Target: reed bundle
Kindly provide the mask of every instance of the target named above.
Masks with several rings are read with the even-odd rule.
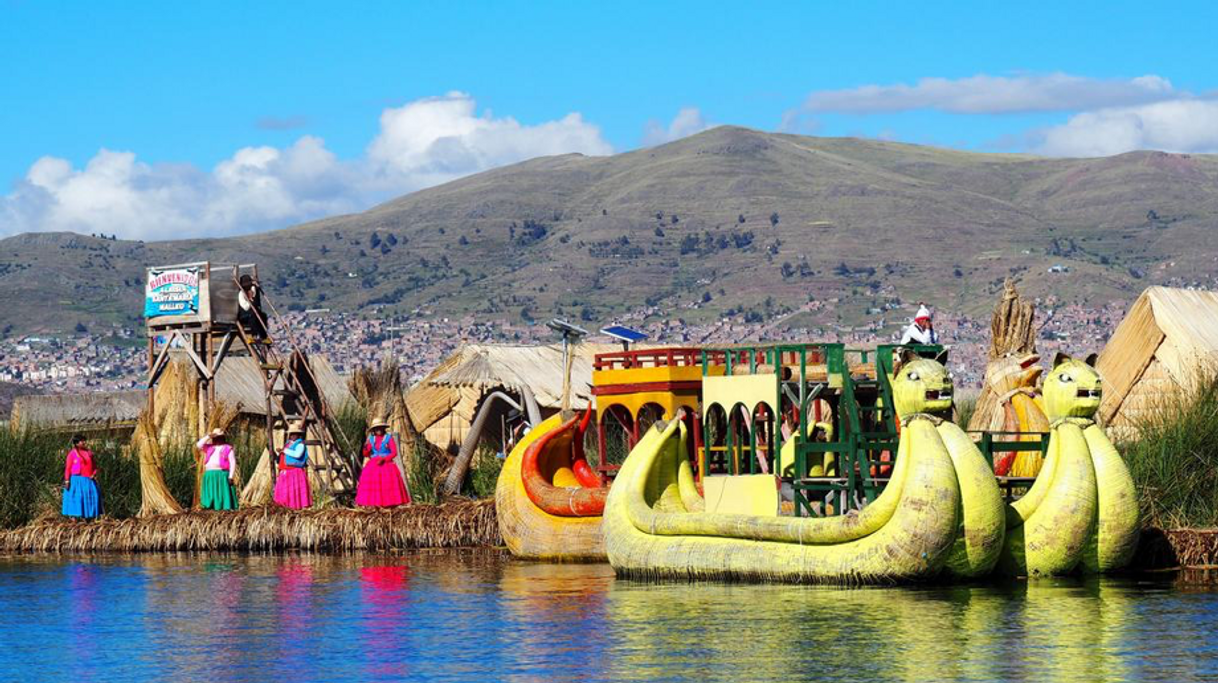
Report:
[[[394,361],[388,361],[377,367],[364,366],[357,369],[348,381],[348,387],[359,406],[363,408],[368,418],[385,417],[389,423],[391,432],[398,434],[402,442],[408,446],[414,442],[418,435],[405,403],[399,365]]]
[[[154,419],[146,411],[140,416],[131,444],[131,452],[138,459],[142,502],[138,515],[142,517],[180,513],[184,510],[170,492],[164,477],[163,462],[163,453],[158,437],[158,430]]]
[[[1007,279],[1004,283],[1003,295],[992,314],[991,327],[992,337],[988,356],[991,361],[1009,355],[1020,355],[1036,352],[1035,304],[1023,299],[1011,279]]]
[[[1036,378],[1033,374],[1023,373],[1019,361],[1036,354],[1035,304],[1023,299],[1012,281],[1008,278],[1004,283],[1004,290],[992,313],[991,324],[991,340],[984,383],[967,424],[970,430],[984,430],[999,429],[1003,415],[1002,401],[1009,390],[1014,389],[1019,382],[1018,378]]]
[[[269,552],[300,550],[324,552],[381,551],[423,548],[495,547],[501,545],[493,500],[481,501],[454,501],[436,505],[414,505],[385,510],[334,508],[298,512],[269,505],[230,512],[201,511],[119,520],[107,518],[92,522],[55,518],[43,519],[0,534],[0,551],[65,553],[106,552],[244,551]]]

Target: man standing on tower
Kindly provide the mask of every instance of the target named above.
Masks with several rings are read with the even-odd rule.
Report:
[[[913,322],[905,331],[901,339],[900,344],[918,344],[931,345],[939,343],[939,338],[934,329],[930,311],[924,304],[920,303],[919,308]]]

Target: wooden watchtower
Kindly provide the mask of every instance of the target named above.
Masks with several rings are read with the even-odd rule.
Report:
[[[216,399],[216,376],[230,352],[247,353],[259,363],[264,387],[267,449],[275,449],[275,427],[286,428],[292,420],[306,423],[306,442],[311,448],[313,466],[322,473],[327,487],[332,493],[353,492],[356,467],[353,449],[332,425],[330,411],[306,357],[285,325],[280,325],[287,353],[280,354],[278,339],[251,335],[239,320],[240,277],[247,275],[258,280],[256,264],[216,264],[200,262],[148,268],[144,310],[148,337],[148,410],[155,415],[155,385],[169,363],[170,349],[181,348],[190,359],[196,371],[198,406],[198,424],[194,426],[196,437],[207,431],[209,411]],[[266,311],[253,309],[263,329],[270,330],[277,313],[263,292],[262,301]]]
[[[215,376],[236,339],[244,339],[237,320],[238,314],[239,276],[245,274],[257,277],[256,265],[216,265],[206,261],[147,268],[144,310],[148,339],[148,406],[150,413],[154,413],[155,385],[169,362],[170,349],[181,348],[195,366],[198,386],[198,424],[194,426],[197,435],[207,430],[208,412],[215,399]],[[271,413],[269,395],[267,409],[268,420]]]

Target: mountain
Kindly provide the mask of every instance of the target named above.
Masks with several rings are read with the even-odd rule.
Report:
[[[70,331],[79,323],[91,329],[114,324],[138,325],[144,266],[197,260],[258,262],[263,280],[280,306],[360,309],[377,303],[402,313],[418,308],[444,316],[471,313],[493,320],[562,315],[598,320],[651,305],[673,317],[701,320],[728,312],[763,320],[783,310],[802,310],[789,324],[855,323],[886,302],[923,300],[969,314],[987,310],[1004,277],[1015,276],[1028,294],[1091,304],[1130,297],[1150,283],[1213,283],[1218,271],[1218,156],[1141,152],[1096,159],[1050,159],[1023,155],[983,154],[872,140],[806,137],[721,127],[667,145],[604,157],[570,155],[533,159],[404,196],[359,214],[329,218],[277,231],[233,238],[126,242],[62,233],[24,234],[0,241],[0,315],[5,334]],[[835,305],[804,306],[812,299]]]

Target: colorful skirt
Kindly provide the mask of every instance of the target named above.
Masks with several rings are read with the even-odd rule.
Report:
[[[361,473],[356,496],[356,505],[368,507],[391,507],[410,503],[411,499],[396,463],[391,460],[379,458],[371,458],[365,464]]]
[[[306,468],[292,467],[287,469],[279,471],[274,489],[273,499],[276,504],[293,509],[302,509],[310,507],[312,503],[308,478]]]
[[[233,487],[228,478],[228,472],[224,470],[209,470],[204,472],[201,495],[201,504],[203,509],[226,510],[238,510],[238,500]]]
[[[90,519],[100,516],[102,512],[102,504],[100,490],[96,483],[92,478],[79,475],[71,475],[69,482],[69,487],[63,494],[61,512],[66,516]]]

